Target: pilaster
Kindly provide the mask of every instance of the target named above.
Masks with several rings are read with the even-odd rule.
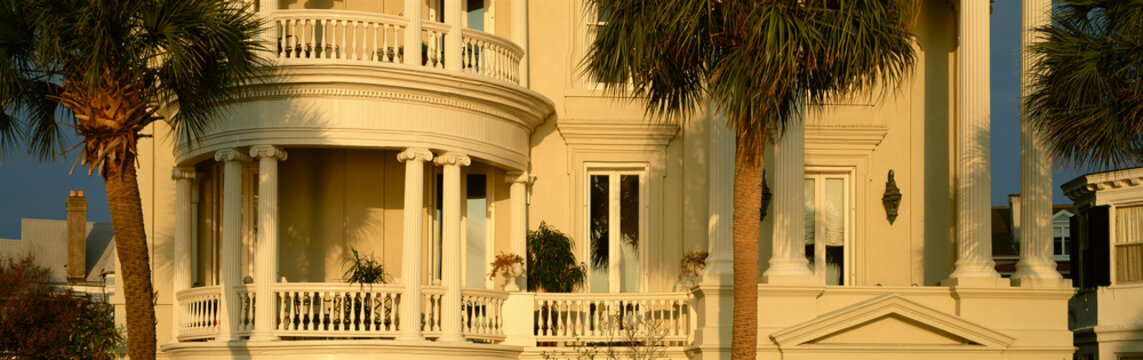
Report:
[[[767,271],[762,276],[762,282],[769,284],[811,284],[815,282],[814,274],[809,267],[805,255],[805,239],[804,161],[805,155],[804,132],[804,121],[799,117],[790,121],[775,149],[774,159],[775,163],[773,195],[772,199],[774,219],[772,245],[772,254]]]
[[[509,172],[506,180],[510,185],[510,202],[511,212],[509,236],[510,240],[510,253],[526,258],[527,246],[527,189],[534,179],[530,174],[521,172]],[[514,283],[506,284],[505,290],[510,291],[527,290],[526,276],[519,276]],[[526,275],[526,263],[521,267]]]

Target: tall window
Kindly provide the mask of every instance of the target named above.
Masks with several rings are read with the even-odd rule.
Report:
[[[1066,224],[1053,224],[1053,253],[1056,261],[1067,260],[1069,254],[1068,249],[1070,241],[1070,225]]]
[[[850,254],[851,250],[850,241],[851,236],[850,221],[850,176],[848,172],[819,172],[815,173],[807,171],[804,181],[805,211],[805,255],[815,275],[827,285],[846,285],[851,275]]]
[[[488,257],[488,203],[487,175],[483,174],[467,174],[465,178],[464,222],[465,248],[465,287],[472,288],[486,288]]]
[[[1115,210],[1116,218],[1116,232],[1114,249],[1116,258],[1116,283],[1143,281],[1143,205],[1126,207],[1120,207]]]
[[[643,203],[644,171],[640,170],[605,170],[588,172],[587,227],[587,238],[591,240],[588,248],[590,261],[589,288],[590,292],[640,292],[640,269],[639,250],[643,231],[644,215],[641,209]]]

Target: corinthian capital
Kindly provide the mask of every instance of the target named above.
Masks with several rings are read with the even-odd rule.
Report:
[[[287,153],[281,148],[271,145],[256,145],[251,147],[250,152],[250,156],[254,158],[265,158],[281,160],[285,160],[287,157]]]
[[[425,162],[429,161],[433,159],[433,155],[428,149],[422,148],[409,148],[397,154],[397,158],[399,162],[412,161],[416,161]]]
[[[447,152],[438,156],[434,160],[434,164],[442,166],[448,165],[461,166],[467,166],[471,165],[471,158],[467,155],[462,153],[452,152]]]

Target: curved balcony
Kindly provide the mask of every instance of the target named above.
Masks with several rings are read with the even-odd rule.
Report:
[[[388,14],[339,10],[276,10],[266,16],[270,28],[262,35],[277,72],[251,86],[234,108],[194,143],[179,142],[174,153],[179,164],[193,164],[224,148],[263,145],[290,147],[332,147],[393,149],[414,147],[465,153],[502,168],[523,170],[527,168],[530,134],[555,110],[551,101],[522,85],[521,62],[527,50],[507,39],[451,24],[412,19]],[[177,111],[177,104],[172,104],[170,111]]]

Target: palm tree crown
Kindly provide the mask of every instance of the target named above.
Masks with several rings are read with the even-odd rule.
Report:
[[[129,354],[134,360],[155,358],[155,320],[148,254],[136,170],[137,146],[145,128],[162,117],[184,139],[191,140],[205,130],[221,107],[236,95],[235,86],[258,75],[264,67],[256,37],[261,25],[253,13],[224,0],[52,0],[30,1],[2,0],[0,8],[0,156],[24,149],[43,160],[64,152],[61,124],[73,129],[82,141],[66,151],[78,148],[77,164],[87,165],[89,174],[98,171],[104,178],[126,298]]]
[[[1120,167],[1143,162],[1143,81],[1139,81],[1143,68],[1143,3],[1136,1],[1105,0],[1066,0],[1057,5],[1052,24],[1038,30],[1045,40],[1032,46],[1034,56],[1032,92],[1025,101],[1025,121],[1031,121],[1057,163],[1100,168]]]

